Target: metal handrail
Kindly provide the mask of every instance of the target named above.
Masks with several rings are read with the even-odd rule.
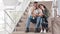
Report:
[[[12,27],[12,30],[15,28],[17,23],[16,23],[14,21],[11,17],[6,11],[5,9],[4,11],[7,15],[12,21],[15,25],[13,29]],[[10,24],[5,23],[8,25]],[[24,13],[23,11],[22,15]],[[16,21],[18,22],[20,20]],[[10,25],[9,27],[11,28]],[[9,10],[8,8],[7,10]],[[9,33],[10,33],[10,32],[9,31]]]
[[[8,32],[10,34],[7,30],[4,31]]]
[[[12,29],[12,28],[7,22],[6,24]]]
[[[6,15],[7,13],[7,15],[11,20],[13,23],[14,24],[15,24],[13,20],[5,10],[4,11]],[[7,25],[8,25],[10,29],[14,29],[7,23],[4,24]],[[5,29],[9,34],[11,33],[9,32]],[[6,26],[5,25],[5,27],[6,27]]]
[[[14,24],[14,21],[9,15],[6,11],[5,9],[4,11],[12,21]]]

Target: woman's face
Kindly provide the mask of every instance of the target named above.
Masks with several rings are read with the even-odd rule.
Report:
[[[44,9],[44,7],[42,5],[40,6],[43,11]]]

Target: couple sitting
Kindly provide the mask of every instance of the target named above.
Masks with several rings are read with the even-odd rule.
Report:
[[[48,12],[46,8],[43,4],[39,4],[38,6],[38,2],[34,2],[33,6],[29,9],[29,13],[27,14],[29,14],[28,18],[26,22],[26,32],[29,32],[30,21],[31,22],[36,24],[35,28],[35,32],[39,32],[38,28],[39,29],[41,30],[41,32],[45,30],[44,29],[48,28],[48,23],[47,25],[48,21],[47,20],[48,16]],[[46,33],[46,30],[45,31]]]

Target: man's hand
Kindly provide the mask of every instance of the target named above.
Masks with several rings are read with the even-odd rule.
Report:
[[[44,15],[45,14],[40,14],[38,15],[42,17]]]
[[[36,17],[36,14],[32,14],[33,17]]]

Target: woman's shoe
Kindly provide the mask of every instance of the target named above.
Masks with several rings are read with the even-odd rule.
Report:
[[[46,29],[44,29],[44,33],[46,33]]]
[[[40,31],[43,32],[43,30]]]

